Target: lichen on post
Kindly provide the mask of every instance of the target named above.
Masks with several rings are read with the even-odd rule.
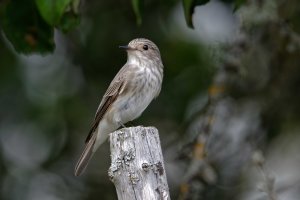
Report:
[[[157,129],[153,127],[145,127],[139,126],[137,127],[124,128],[110,134],[111,165],[108,172],[111,181],[115,184],[118,200],[131,200],[135,199],[140,200],[169,200],[170,198],[166,175],[165,170],[163,157],[160,144],[159,134]]]

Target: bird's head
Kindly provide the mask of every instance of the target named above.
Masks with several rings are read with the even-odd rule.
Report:
[[[135,61],[141,62],[149,60],[152,61],[161,60],[160,52],[157,46],[151,41],[147,39],[143,38],[138,38],[129,42],[129,44],[125,46],[120,46],[120,48],[122,48],[126,50],[128,54],[128,61],[132,61],[137,62]]]

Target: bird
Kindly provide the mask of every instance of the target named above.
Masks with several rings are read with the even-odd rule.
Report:
[[[164,67],[159,49],[156,44],[148,39],[142,38],[137,38],[132,40],[126,46],[119,46],[119,48],[125,49],[127,53],[127,61],[123,67],[119,71],[113,79],[105,93],[100,103],[96,112],[95,117],[88,135],[85,141],[85,147],[75,167],[75,176],[81,175],[85,170],[91,158],[101,144],[105,142],[109,134],[121,127],[125,127],[126,123],[139,117],[155,97],[156,98],[160,93],[163,79],[163,73]]]

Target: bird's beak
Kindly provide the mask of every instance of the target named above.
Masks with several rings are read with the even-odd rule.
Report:
[[[126,50],[135,50],[133,48],[127,45],[123,45],[125,46],[120,46],[118,47]]]

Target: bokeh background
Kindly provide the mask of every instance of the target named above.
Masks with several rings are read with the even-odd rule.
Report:
[[[203,199],[208,200],[221,199],[254,200],[269,199],[298,200],[300,195],[300,23],[300,4],[298,0],[288,0],[202,1],[203,5],[195,6],[192,18],[194,29],[186,25],[183,2],[176,0],[160,1],[144,0],[139,19],[130,1],[94,1],[80,1],[80,23],[67,32],[60,28],[53,30],[55,47],[51,53],[38,49],[34,52],[20,53],[20,48],[11,42],[10,31],[14,30],[14,37],[23,37],[14,28],[26,24],[33,16],[8,24],[9,15],[1,14],[0,39],[0,200],[96,200],[117,199],[115,189],[107,174],[110,163],[109,141],[105,143],[97,152],[83,176],[77,178],[73,176],[74,167],[81,152],[99,102],[113,77],[126,61],[126,53],[118,48],[136,37],[145,37],[155,42],[160,49],[165,69],[164,81],[160,96],[152,102],[140,118],[126,126],[155,126],[159,130],[168,178],[168,182],[172,199]],[[8,12],[5,8],[11,1],[0,1],[2,14]],[[25,40],[35,47],[36,40],[26,36]],[[25,9],[19,1],[19,10]]]

